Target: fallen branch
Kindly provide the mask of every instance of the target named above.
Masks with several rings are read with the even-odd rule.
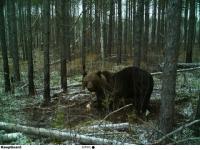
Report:
[[[17,132],[18,133],[13,133],[5,134],[1,136],[0,137],[0,138],[2,142],[7,142],[17,140],[20,136],[21,138],[22,134]]]
[[[200,65],[200,63],[179,63],[177,64],[178,68],[186,68],[191,67],[189,68],[194,67],[192,68],[196,67],[199,67]]]
[[[71,87],[79,87],[83,84],[79,83],[75,83],[77,84],[71,84],[67,86],[68,88]],[[51,87],[50,90],[61,90],[61,87],[59,86],[55,86],[57,87]],[[42,89],[36,89],[37,92],[40,93],[44,91],[43,87]]]
[[[200,67],[197,67],[193,68],[183,69],[177,70],[178,74],[180,72],[192,71],[200,69]],[[151,73],[151,75],[160,75],[164,72],[153,72],[155,73]]]
[[[156,141],[154,144],[159,144],[164,140],[167,138],[168,138],[174,134],[178,132],[179,132],[185,128],[186,128],[200,121],[200,120],[195,120],[191,122],[184,125],[169,133],[164,136]]]
[[[101,125],[103,121],[107,119],[107,118],[115,113],[116,113],[122,110],[123,109],[127,108],[128,107],[133,105],[131,104],[127,104],[129,105],[126,105],[112,112],[107,115],[100,121],[99,125]]]
[[[105,129],[120,130],[129,129],[130,125],[129,123],[120,123],[118,124],[107,124],[95,125],[87,127],[82,127],[83,130],[85,128],[90,129]]]
[[[179,144],[184,142],[193,141],[198,141],[196,140],[200,141],[200,137],[192,137],[184,139],[178,141],[172,142],[174,143],[170,143],[170,145]]]
[[[66,140],[72,140],[77,141],[82,144],[96,144],[100,145],[105,144],[126,144],[128,143],[123,143],[115,140],[111,140],[99,138],[82,135],[79,134],[74,132],[75,131],[70,131],[66,132],[62,131],[48,129],[42,128],[37,128],[24,126],[16,124],[1,122],[0,123],[0,129],[6,130],[10,130],[15,131],[22,132],[26,134],[31,134],[48,137],[53,139]]]

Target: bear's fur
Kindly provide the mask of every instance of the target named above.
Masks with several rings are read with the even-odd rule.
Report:
[[[132,103],[136,108],[137,113],[139,114],[143,113],[148,109],[149,111],[150,97],[153,90],[153,84],[154,86],[153,78],[151,74],[137,67],[127,67],[120,71],[115,73],[112,73],[108,71],[100,71],[93,73],[87,74],[83,79],[83,86],[85,86],[89,91],[97,93],[96,94],[98,105],[98,107],[101,107],[102,101],[106,96],[106,92],[107,90],[110,96],[111,96],[112,100],[109,107],[114,109],[116,105],[122,103],[120,99],[124,97],[125,101],[123,104],[127,104]]]

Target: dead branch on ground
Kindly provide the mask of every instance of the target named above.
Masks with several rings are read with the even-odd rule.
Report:
[[[167,134],[161,138],[157,140],[154,144],[160,144],[162,141],[176,133],[179,132],[184,129],[200,121],[200,120],[195,120],[193,121],[182,126],[181,126],[175,130]]]
[[[6,130],[10,130],[15,131],[22,132],[26,134],[33,134],[35,135],[48,137],[53,139],[66,140],[77,141],[82,144],[96,144],[100,145],[105,144],[129,144],[127,143],[123,143],[115,140],[111,140],[99,138],[93,137],[88,136],[79,134],[73,131],[65,131],[67,132],[61,131],[48,129],[42,128],[37,128],[25,126],[20,125],[16,124],[1,122],[0,123],[0,129]]]

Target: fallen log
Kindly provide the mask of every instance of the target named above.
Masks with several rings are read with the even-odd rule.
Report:
[[[110,145],[114,144],[118,145],[125,144],[129,144],[127,143],[123,143],[115,140],[111,140],[99,138],[88,136],[82,135],[77,133],[73,131],[67,131],[67,132],[55,130],[48,129],[42,128],[37,128],[25,126],[20,125],[16,124],[1,122],[0,123],[0,129],[6,130],[10,130],[20,132],[22,132],[26,134],[31,134],[48,137],[54,139],[65,140],[69,140],[78,142],[82,144],[89,144],[104,145],[108,144]]]
[[[197,67],[193,68],[183,69],[177,70],[177,73],[181,72],[192,71],[200,69],[200,67]],[[155,75],[160,75],[164,72],[155,72],[150,74],[154,76]]]
[[[178,68],[190,68],[199,67],[200,65],[200,63],[179,63],[177,64]]]
[[[18,133],[11,133],[5,134],[1,136],[0,135],[0,140],[3,142],[15,141],[16,140],[23,135],[21,134],[23,133],[20,133],[16,132]]]
[[[80,83],[71,84],[67,86],[68,88],[75,87],[81,87],[82,84],[79,82]],[[61,87],[59,86],[55,86],[57,87],[52,87],[50,88],[51,92],[53,90],[58,90],[62,91]],[[43,92],[45,90],[42,88],[40,89],[36,89],[36,91],[38,94]]]
[[[200,67],[200,63],[177,63],[177,68],[182,69],[189,68]],[[162,70],[164,66],[164,63],[162,63],[160,64],[159,65]]]
[[[104,130],[108,129],[117,130],[122,130],[129,129],[130,125],[129,123],[120,123],[116,124],[102,124],[85,127],[80,128],[82,129],[86,129],[84,128],[89,129],[106,129]]]

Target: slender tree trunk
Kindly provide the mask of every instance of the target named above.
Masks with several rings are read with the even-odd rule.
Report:
[[[7,30],[4,31],[7,31],[8,42],[6,43],[8,43],[7,46],[10,58],[11,57],[12,59],[12,50],[11,45],[12,41],[11,43],[12,40],[11,31],[12,33],[11,28],[11,22],[10,24],[11,19],[10,16],[11,18],[10,10],[10,6],[9,2],[10,4],[9,0],[6,0],[6,14],[5,14],[7,18],[6,21],[8,22],[5,22],[7,26]]]
[[[132,25],[132,31],[133,33],[132,38],[131,53],[131,57],[132,55],[132,51],[135,50],[136,38],[136,12],[137,14],[136,9],[136,2],[138,1],[134,0],[133,0],[133,5],[132,3],[133,6],[132,7],[133,11],[132,9],[133,14]]]
[[[86,73],[86,69],[85,71],[86,67],[86,54],[85,56],[86,48],[86,0],[82,0],[82,5],[83,13],[82,17],[83,21],[82,20],[83,25],[82,34],[82,43],[81,54],[82,72],[83,70],[82,74],[85,75]]]
[[[134,34],[132,31],[132,28],[134,27],[131,27],[132,23],[131,12],[132,14],[131,1],[129,0],[127,0],[127,4],[128,2],[127,7],[127,12],[128,10],[127,15],[127,19],[128,17],[127,22],[127,49],[130,50],[132,49],[133,45],[131,45],[132,43],[131,39],[132,41]],[[132,52],[130,53],[131,55],[132,57]]]
[[[186,52],[187,47],[187,43],[188,29],[188,10],[189,0],[185,0],[185,4],[184,15],[184,52]]]
[[[55,8],[56,20],[55,18],[56,22],[56,30],[55,28],[56,32],[56,46],[57,48],[56,53],[60,52],[58,53],[60,53],[61,49],[60,51],[61,48],[60,46],[61,44],[60,40],[61,40],[60,36],[61,34],[61,30],[60,32],[61,28],[60,30],[61,26],[61,22],[60,24],[61,20],[61,0],[56,0],[55,3]]]
[[[2,0],[0,2],[0,43],[2,51],[3,63],[4,78],[5,92],[7,92],[11,91],[10,81],[9,74],[9,67],[8,63],[7,48],[6,40],[5,27],[5,23],[3,10],[5,2],[6,1]]]
[[[157,24],[157,37],[156,35],[157,39],[157,45],[156,50],[157,48],[157,53],[161,52],[160,51],[160,41],[161,43],[160,39],[161,41],[161,35],[160,31],[161,27],[161,1],[163,0],[158,0],[158,14],[157,19],[158,17],[157,21],[158,19]]]
[[[89,5],[90,9],[89,12],[90,10],[89,18],[90,30],[89,34],[90,32],[90,37],[89,40],[90,38],[89,42],[91,52],[93,49],[93,41],[92,43],[93,39],[93,19],[92,15],[93,9],[93,2],[94,1],[90,0],[90,4]]]
[[[149,6],[150,2],[149,0],[145,0],[145,24],[144,39],[144,46],[142,60],[144,63],[146,67],[147,60],[147,56],[149,45]]]
[[[134,54],[134,58],[133,65],[139,67],[140,67],[141,59],[141,50],[142,44],[141,46],[142,42],[143,26],[144,21],[143,18],[144,4],[144,0],[138,0],[138,6],[136,16],[136,34],[135,32],[136,36],[135,34],[136,38],[135,45]]]
[[[121,64],[121,57],[122,43],[122,1],[120,0],[118,0],[118,41],[117,56],[117,64]]]
[[[134,14],[133,9],[134,9],[133,5],[133,1],[129,0],[128,1],[128,19],[129,17],[128,22],[128,28],[127,26],[128,30],[128,36],[127,34],[128,38],[128,47],[130,51],[132,50],[133,44],[133,40],[135,33],[134,35],[133,29],[135,29],[131,26],[133,26],[133,19],[134,15],[133,12]],[[131,56],[132,56],[132,52],[131,51]],[[133,0],[135,1],[137,0]]]
[[[110,8],[109,23],[109,27],[108,42],[108,54],[109,58],[111,55],[113,43],[113,28],[114,14],[115,6],[114,8],[115,4],[114,6],[114,0],[110,0]]]
[[[165,50],[164,63],[164,67],[162,79],[161,101],[160,113],[159,126],[162,132],[165,134],[171,131],[172,131],[173,127],[174,119],[174,105],[176,81],[177,60],[180,38],[180,32],[181,12],[182,8],[181,7],[181,0],[168,0],[167,11],[167,28],[166,37]]]
[[[198,34],[199,32],[198,40],[199,50],[200,48],[200,18],[199,20],[199,30]],[[199,2],[199,17],[200,15],[200,0]]]
[[[156,20],[157,10],[157,0],[153,0],[153,10],[152,21],[152,25],[151,38],[151,42],[152,50],[155,50],[155,46],[156,32],[156,26],[157,18]]]
[[[103,1],[103,41],[104,53],[105,53],[106,48],[107,50],[107,38],[108,40],[107,35],[108,35],[107,32],[107,1]]]
[[[187,44],[186,57],[186,63],[192,63],[192,55],[195,37],[195,26],[196,28],[195,21],[196,23],[195,18],[195,0],[191,0],[189,1],[190,5],[190,11],[189,22],[188,37],[187,42],[188,40]]]
[[[9,41],[12,53],[13,62],[14,76],[14,81],[20,81],[20,77],[19,60],[18,46],[17,33],[17,28],[16,17],[15,4],[15,0],[11,1],[12,0],[8,0],[9,9],[8,12],[9,18],[7,19],[10,19],[9,23],[11,24],[10,27],[10,31],[9,35],[10,34],[9,38],[10,42]]]
[[[51,23],[50,31],[50,35],[51,39],[50,43],[53,43],[49,45],[52,45],[53,48],[55,46],[55,42],[54,29],[54,21],[55,23],[54,18],[54,0],[51,0],[50,3],[50,25]]]
[[[35,95],[34,79],[33,71],[34,73],[33,64],[33,58],[32,53],[33,49],[32,42],[32,30],[31,26],[32,22],[31,16],[32,18],[31,13],[31,0],[28,0],[27,3],[28,10],[27,13],[28,13],[27,16],[27,24],[28,32],[27,36],[28,34],[27,40],[28,38],[27,42],[28,40],[28,74],[29,90],[29,95],[31,96]]]
[[[72,28],[75,28],[73,27],[72,26],[73,22],[72,21],[73,17],[72,19],[72,15],[71,6],[72,0],[67,0],[66,5],[66,18],[67,22],[66,26],[67,38],[66,36],[67,40],[66,42],[67,46],[67,59],[70,63],[71,59],[71,49],[70,45],[72,44],[72,38],[73,40],[72,36],[73,38],[72,32]]]
[[[22,49],[22,53],[23,51],[23,45],[24,47],[23,42],[23,23],[22,25],[23,21],[23,19],[22,12],[23,14],[22,8],[23,10],[22,0],[19,0],[18,3],[18,8],[19,20],[18,18],[19,22],[18,26],[19,34],[19,48]]]
[[[105,47],[104,42],[104,36],[105,36],[103,31],[104,29],[104,20],[103,22],[104,19],[103,12],[102,12],[100,16],[100,25],[101,35],[100,39],[101,47],[101,56],[102,64],[102,68],[104,68],[105,64],[105,48],[104,45]],[[103,8],[101,9],[103,10]]]
[[[127,56],[127,39],[128,41],[127,37],[128,29],[127,31],[128,23],[128,0],[126,0],[126,5],[125,14],[124,27],[124,58],[128,57]]]
[[[100,25],[100,0],[95,0],[95,48],[96,52],[99,52],[100,50],[100,32],[101,34]]]
[[[27,31],[26,33],[27,27],[27,22],[26,24],[27,20],[26,18],[27,14],[27,7],[24,6],[26,6],[25,3],[27,2],[22,0],[22,7],[26,8],[24,9],[22,9],[22,20],[23,32],[22,30],[23,34],[23,60],[27,60],[28,55],[27,52],[28,47],[27,44]]]
[[[61,31],[62,37],[61,42],[62,40],[61,47],[61,54],[60,52],[61,56],[61,87],[65,93],[67,90],[67,71],[66,69],[67,65],[66,67],[67,51],[68,50],[67,47],[68,42],[67,35],[67,15],[66,17],[67,13],[65,12],[69,10],[66,10],[67,2],[66,0],[62,0],[61,3],[61,10],[62,14],[61,23]]]
[[[43,37],[44,47],[43,45],[44,53],[44,105],[47,105],[50,101],[50,64],[49,66],[50,62],[49,58],[50,36],[50,4],[49,0],[44,0],[43,3]]]
[[[35,48],[39,48],[39,42],[40,32],[39,28],[40,24],[39,19],[40,21],[40,15],[39,8],[39,4],[37,4],[36,7],[36,15],[38,18],[35,24],[36,28],[35,26],[35,37],[36,35],[35,40]]]
[[[165,29],[165,5],[166,1],[164,0],[162,0],[161,3],[161,14],[160,29],[160,50],[162,51],[164,47],[164,43],[165,31],[164,33]]]
[[[195,117],[196,120],[200,119],[200,92],[199,94],[199,99],[197,103],[197,105]],[[200,136],[200,132],[199,125],[200,127],[200,122],[199,122],[193,126],[193,130],[196,131],[193,133],[197,136]]]

